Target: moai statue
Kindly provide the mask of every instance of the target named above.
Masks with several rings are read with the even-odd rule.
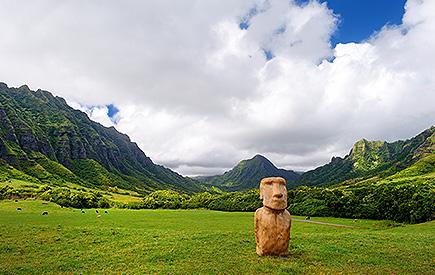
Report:
[[[261,180],[260,185],[260,197],[263,201],[263,207],[256,210],[254,221],[254,227],[256,243],[256,253],[261,256],[267,255],[282,256],[288,256],[288,247],[290,236],[291,218],[290,213],[286,210],[287,206],[287,199],[286,180],[280,177],[269,177]]]

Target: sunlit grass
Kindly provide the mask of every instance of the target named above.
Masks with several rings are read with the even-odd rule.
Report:
[[[116,272],[133,273],[224,273],[228,274],[253,273],[339,273],[403,273],[434,274],[435,222],[422,224],[391,227],[383,221],[354,220],[334,218],[311,218],[315,220],[352,225],[356,228],[343,228],[293,221],[290,254],[289,258],[259,257],[255,254],[255,243],[253,233],[253,213],[225,212],[202,210],[141,210],[109,209],[107,214],[101,209],[97,215],[95,209],[89,209],[82,213],[77,209],[61,208],[57,205],[37,200],[16,201],[0,201],[0,271],[8,273],[26,273],[93,272],[112,273]],[[48,211],[50,215],[42,216],[42,211]],[[23,210],[17,211],[17,206]]]

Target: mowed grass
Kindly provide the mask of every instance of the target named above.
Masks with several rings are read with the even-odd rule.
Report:
[[[204,210],[141,210],[109,209],[106,215],[103,208],[98,215],[94,209],[87,209],[84,214],[78,209],[62,208],[54,204],[37,200],[14,201],[0,201],[0,273],[183,273],[270,274],[279,273],[296,274],[300,273],[389,274],[435,274],[435,222],[413,225],[396,225],[389,222],[330,218],[311,218],[319,221],[351,225],[356,227],[352,228],[337,227],[294,221],[292,225],[290,254],[288,258],[258,257],[255,253],[255,242],[253,232],[253,213],[223,212]],[[49,215],[42,216],[42,211],[48,211]],[[17,212],[17,206],[23,209]]]

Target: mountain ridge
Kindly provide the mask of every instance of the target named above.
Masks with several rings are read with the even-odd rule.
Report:
[[[117,186],[146,193],[158,189],[171,189],[187,192],[203,190],[197,182],[160,165],[154,164],[150,158],[126,135],[119,132],[113,127],[105,127],[98,123],[93,121],[84,113],[69,106],[63,98],[54,96],[49,92],[42,90],[31,91],[28,86],[24,85],[18,88],[9,88],[5,83],[0,83],[0,157],[3,161],[3,165],[7,165],[41,181],[48,181],[65,180],[65,175],[70,175],[66,180],[73,180],[83,185],[104,186]]]
[[[373,141],[363,138],[354,143],[350,151],[346,156],[342,157],[333,156],[330,162],[311,170],[301,173],[289,170],[278,169],[265,157],[257,154],[253,158],[241,161],[231,169],[220,175],[196,177],[199,181],[206,185],[219,188],[225,191],[240,191],[258,188],[258,184],[262,177],[275,176],[281,176],[286,178],[289,189],[302,185],[309,186],[319,186],[341,184],[347,184],[360,181],[367,179],[380,179],[391,177],[396,174],[401,175],[400,172],[418,170],[418,173],[430,172],[432,168],[431,164],[435,153],[435,126],[432,126],[414,137],[406,140],[399,140],[392,142],[388,142],[380,140]],[[259,159],[262,165],[252,165],[247,169],[251,172],[244,172],[248,163]],[[421,160],[425,160],[418,165],[425,164],[424,168],[420,167],[418,169],[413,165],[417,163]],[[263,163],[274,168],[273,172],[268,172],[272,169],[264,169]],[[286,173],[291,172],[290,178]]]
[[[315,186],[336,184],[348,180],[360,178],[368,178],[374,176],[382,178],[388,177],[409,167],[421,159],[431,155],[435,154],[435,126],[432,126],[414,137],[406,140],[398,140],[393,142],[379,141],[371,141],[364,139],[357,141],[353,146],[349,153],[344,157],[333,157],[330,162],[324,165],[303,173],[299,182],[303,185]]]
[[[233,168],[221,175],[210,176],[199,178],[201,182],[207,185],[217,187],[226,191],[239,191],[257,188],[259,183],[262,178],[274,176],[279,176],[285,178],[288,186],[294,186],[299,178],[299,174],[293,171],[278,168],[269,160],[265,157],[259,154],[257,154],[250,159],[242,160]]]
[[[383,179],[407,169],[403,174],[431,171],[435,149],[435,125],[409,139],[391,142],[362,139],[357,141],[345,157],[333,157],[329,163],[303,173],[278,168],[264,156],[257,154],[253,158],[240,161],[235,167],[221,175],[198,177],[198,181],[181,175],[163,166],[155,164],[127,135],[119,132],[113,127],[105,127],[93,121],[84,113],[69,106],[63,98],[55,96],[49,92],[39,89],[32,92],[26,84],[18,88],[10,88],[5,84],[0,82],[0,180],[15,177],[19,177],[42,182],[74,182],[82,185],[95,187],[114,186],[146,193],[161,189],[170,189],[183,192],[192,192],[203,191],[211,187],[217,187],[225,191],[239,191],[258,188],[258,184],[262,177],[280,176],[286,179],[289,189],[301,185],[316,186],[331,185],[368,179],[372,177]],[[410,169],[415,163],[418,167]],[[200,182],[207,186],[202,187]]]

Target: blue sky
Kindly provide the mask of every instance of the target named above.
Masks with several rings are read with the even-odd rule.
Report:
[[[374,34],[380,31],[385,25],[398,25],[402,24],[402,19],[404,12],[404,7],[407,0],[317,0],[322,3],[326,2],[329,9],[333,10],[334,14],[338,16],[339,20],[336,31],[331,38],[331,43],[334,48],[339,43],[345,43],[354,42],[358,43],[369,38]],[[249,28],[251,18],[255,16],[260,12],[255,7],[248,11],[246,15],[241,18],[239,28],[245,30]],[[271,60],[274,56],[273,52],[268,49],[263,49],[264,56],[267,60]],[[314,0],[294,0],[298,5],[302,6]]]
[[[111,104],[107,105],[108,112],[107,113],[110,118],[113,118],[119,111],[119,110],[115,105]]]
[[[397,25],[401,24],[402,17],[404,13],[405,0],[323,0],[320,2],[327,2],[328,7],[333,10],[335,14],[339,15],[340,21],[337,31],[332,38],[331,41],[334,46],[338,43],[360,42],[370,37],[373,33],[378,31],[385,25]],[[298,0],[297,2],[301,4],[307,2],[307,0]]]

